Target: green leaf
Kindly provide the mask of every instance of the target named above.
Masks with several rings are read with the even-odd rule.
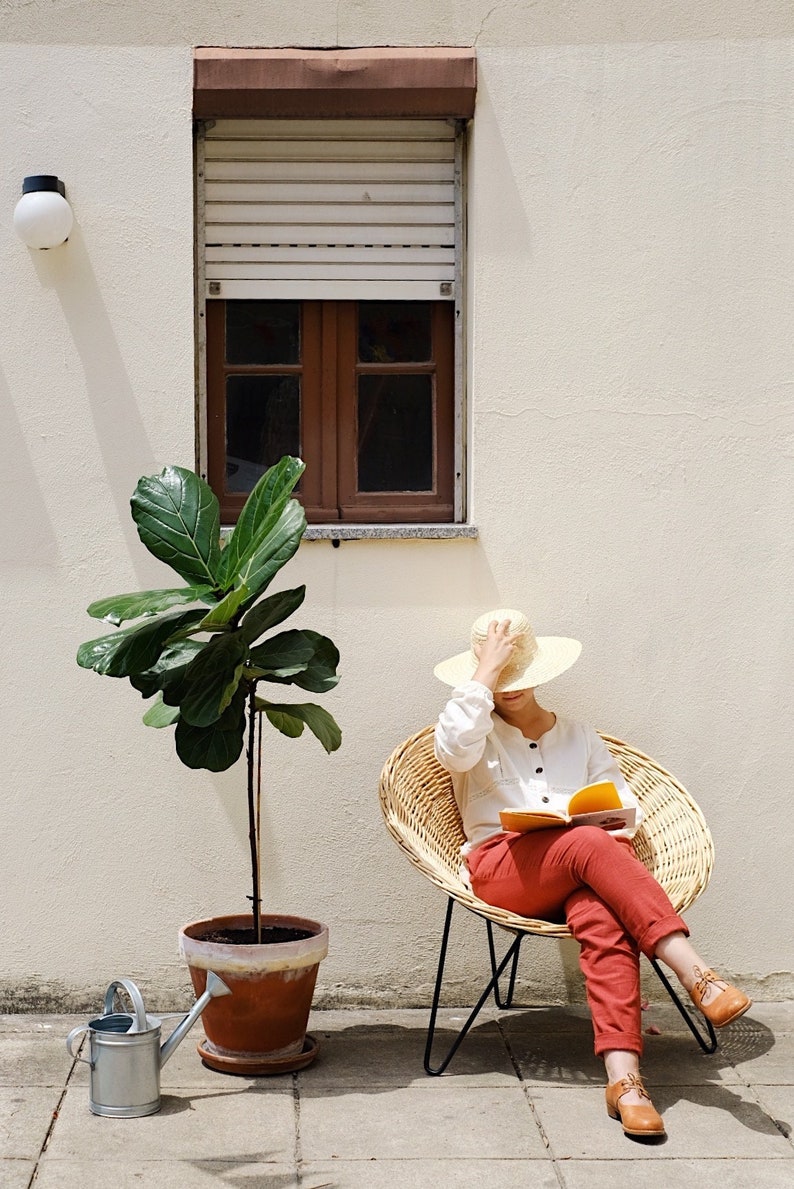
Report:
[[[301,736],[304,730],[305,723],[300,717],[291,715],[280,710],[268,709],[265,712],[267,717],[273,726],[283,734],[288,737],[295,738]]]
[[[290,500],[269,532],[258,540],[255,546],[241,561],[236,582],[243,583],[253,592],[247,604],[253,604],[275,575],[297,551],[306,527],[306,519],[302,506],[294,500]]]
[[[260,478],[248,498],[234,530],[222,551],[219,577],[223,586],[239,585],[238,576],[244,559],[256,551],[257,543],[269,534],[277,522],[294,488],[305,468],[305,464],[300,459],[289,456],[285,456]]]
[[[248,650],[246,643],[239,634],[215,636],[187,667],[183,678],[186,690],[179,703],[183,720],[192,726],[205,727],[218,720],[231,702],[239,687]],[[170,703],[174,699],[166,693],[166,700]]]
[[[89,615],[95,618],[104,619],[116,626],[126,620],[163,611],[175,606],[206,600],[214,588],[206,585],[197,586],[193,585],[185,588],[154,590],[111,596],[92,603],[87,610]]]
[[[217,721],[206,727],[199,727],[189,724],[181,717],[177,724],[175,734],[176,751],[181,761],[187,766],[194,769],[205,769],[215,772],[224,771],[233,765],[242,753],[245,727],[245,692],[239,689],[229,706]]]
[[[143,716],[142,720],[145,725],[159,729],[171,725],[179,719],[180,715],[179,708],[164,705],[162,698],[162,694],[158,694],[157,700],[147,711]]]
[[[144,698],[148,698],[158,691],[166,691],[170,694],[176,688],[176,697],[169,700],[169,704],[178,705],[181,697],[178,687],[181,683],[188,665],[207,644],[194,640],[180,640],[166,645],[156,663],[144,672],[130,677],[130,682],[134,688],[140,692]]]
[[[204,616],[202,609],[183,612],[166,612],[157,617],[82,644],[78,650],[77,661],[80,666],[112,677],[126,677],[143,673],[155,664],[169,638],[184,627],[194,624]]]
[[[220,563],[220,518],[217,498],[206,483],[193,472],[181,467],[165,467],[159,476],[141,478],[131,499],[132,516],[136,523],[141,541],[159,559],[169,565],[189,583],[209,584],[216,589],[221,585],[217,579]]]
[[[239,589],[231,590],[207,615],[201,625],[205,631],[215,631],[227,625],[233,617],[241,605],[250,594],[249,589],[243,584]]]
[[[240,625],[242,637],[250,644],[270,628],[288,618],[304,601],[306,589],[303,585],[299,587],[272,595],[253,606],[246,614]]]
[[[330,639],[311,630],[291,630],[273,637],[250,651],[250,660],[267,680],[279,683],[293,684],[312,692],[322,693],[331,689],[340,681],[336,669],[340,654]]]
[[[295,738],[301,734],[302,726],[298,729],[298,723],[305,723],[322,744],[328,753],[336,750],[341,744],[341,730],[333,717],[321,707],[314,704],[289,705],[275,704],[256,698],[256,709],[264,711],[272,725],[284,734]]]

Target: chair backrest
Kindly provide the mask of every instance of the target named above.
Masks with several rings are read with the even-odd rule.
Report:
[[[433,726],[428,726],[397,747],[385,764],[380,778],[380,801],[387,827],[412,864],[444,892],[503,927],[560,937],[570,935],[565,926],[523,917],[489,905],[476,897],[462,880],[460,848],[465,837],[449,774],[440,766],[433,752]],[[677,912],[682,912],[692,904],[707,886],[713,863],[713,841],[699,807],[673,776],[650,758],[616,738],[601,734],[642,807],[646,818],[634,839],[635,852],[668,894]]]

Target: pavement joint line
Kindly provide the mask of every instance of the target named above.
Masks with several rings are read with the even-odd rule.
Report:
[[[294,1136],[293,1159],[295,1165],[297,1185],[300,1187],[303,1183],[303,1163],[301,1137],[301,1110],[300,1085],[298,1073],[294,1072],[291,1074],[292,1082],[293,1112],[294,1122]]]
[[[51,1120],[36,1159],[31,1177],[28,1183],[28,1189],[32,1189],[36,1180],[41,1160],[47,1149],[53,1132],[60,1115],[61,1108],[65,1099],[70,1082],[77,1066],[79,1054],[81,1053],[85,1043],[85,1036],[78,1050],[78,1056],[73,1059],[65,1080],[59,1099],[53,1111]]]
[[[564,1183],[553,1152],[551,1146],[549,1138],[546,1133],[529,1092],[529,1088],[523,1077],[519,1063],[514,1054],[508,1038],[503,1028],[501,1019],[497,1019],[496,1024],[509,1058],[533,1119],[545,1148],[551,1158],[554,1172],[559,1184],[564,1187]]]

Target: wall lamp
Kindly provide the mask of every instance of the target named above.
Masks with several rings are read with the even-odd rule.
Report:
[[[29,248],[49,249],[62,244],[67,240],[73,225],[73,212],[65,196],[65,185],[58,177],[50,175],[33,175],[23,179],[22,196],[15,208],[13,219],[15,231]]]

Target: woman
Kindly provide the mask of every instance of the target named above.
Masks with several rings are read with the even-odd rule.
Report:
[[[497,610],[481,616],[472,627],[471,650],[442,662],[433,670],[442,681],[455,687],[435,730],[436,757],[451,774],[467,840],[463,854],[474,894],[488,903],[531,918],[566,921],[578,943],[595,1035],[595,1052],[603,1057],[607,1075],[606,1104],[609,1115],[621,1120],[625,1134],[637,1137],[663,1137],[665,1127],[638,1075],[642,1049],[639,952],[660,960],[673,970],[699,1010],[718,1028],[734,1021],[751,1006],[751,999],[710,970],[688,940],[689,930],[658,883],[635,856],[630,839],[643,813],[598,733],[590,727],[553,713],[536,702],[535,688],[572,666],[582,649],[578,641],[559,637],[536,638],[525,616],[516,610]],[[581,786],[603,780],[614,781],[624,806],[637,807],[635,828],[561,827],[523,833],[505,833],[498,818],[501,809],[566,809],[570,796]]]

